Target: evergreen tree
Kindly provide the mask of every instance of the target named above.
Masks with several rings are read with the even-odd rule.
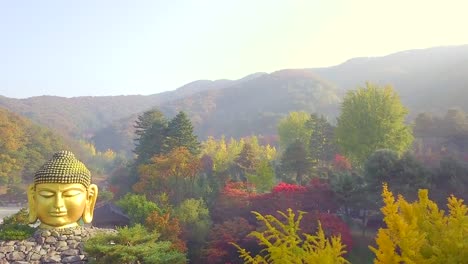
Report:
[[[187,116],[182,110],[169,122],[166,136],[164,140],[162,149],[163,153],[169,153],[174,149],[178,147],[184,147],[188,149],[191,154],[196,155],[200,154],[200,143],[197,138],[193,130],[193,126],[191,122]]]
[[[149,232],[142,225],[138,224],[133,227],[117,228],[118,233],[103,233],[95,236],[85,242],[84,247],[89,256],[91,263],[156,263],[178,264],[187,263],[186,255],[182,252],[176,249],[170,241],[165,241],[160,239],[161,234],[155,231]]]
[[[335,151],[336,148],[333,142],[333,126],[326,120],[324,116],[320,116],[320,117],[315,114],[311,114],[310,118],[305,125],[312,131],[309,143],[309,155],[312,163],[315,165],[319,163],[319,161],[328,161],[334,158]]]
[[[295,180],[297,184],[303,184],[303,179],[304,175],[308,173],[311,165],[310,161],[307,157],[307,152],[302,142],[297,139],[293,144],[289,145],[283,154],[281,162],[282,171],[288,173],[293,173],[297,176]]]
[[[242,150],[234,162],[234,173],[237,180],[245,180],[246,176],[246,174],[253,173],[255,172],[256,167],[258,163],[258,159],[255,154],[251,144],[249,143],[245,143],[242,149]]]
[[[163,142],[166,136],[166,132],[168,125],[168,123],[163,113],[156,109],[152,109],[143,113],[143,114],[139,116],[134,127],[135,127],[135,133],[137,137],[135,140],[135,148],[134,152],[138,155],[136,165],[147,163],[154,155],[161,154],[162,150]]]

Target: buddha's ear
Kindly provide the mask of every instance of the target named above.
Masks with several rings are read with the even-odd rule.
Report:
[[[84,223],[91,223],[92,219],[93,219],[94,209],[97,199],[98,193],[98,189],[97,185],[93,184],[91,184],[88,188],[85,209],[83,213],[82,218]]]
[[[36,185],[32,184],[28,186],[27,193],[28,203],[29,211],[29,215],[28,219],[29,223],[33,224],[34,223],[37,221],[37,208],[35,198],[35,186]]]

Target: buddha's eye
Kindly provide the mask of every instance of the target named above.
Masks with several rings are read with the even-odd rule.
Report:
[[[39,195],[45,198],[49,198],[54,196],[55,194],[55,193],[48,191],[41,191],[40,190]]]
[[[70,190],[63,193],[64,198],[65,197],[73,197],[81,194],[82,192],[78,190]]]

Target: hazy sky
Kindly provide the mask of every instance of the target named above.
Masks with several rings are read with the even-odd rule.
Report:
[[[180,1],[170,0],[163,1],[75,0],[38,1],[0,0],[0,95],[19,98],[41,95],[75,96],[95,95],[152,94],[175,89],[191,81],[202,79],[237,79],[254,72],[270,72],[287,68],[304,68],[336,65],[352,57],[371,56],[380,56],[403,50],[446,45],[468,44],[468,1],[371,0],[367,1],[311,0],[307,1],[283,0]]]

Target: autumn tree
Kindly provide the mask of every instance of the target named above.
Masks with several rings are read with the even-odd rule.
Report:
[[[418,195],[419,199],[413,203],[407,202],[403,196],[399,195],[396,200],[393,193],[388,190],[387,185],[384,185],[382,195],[383,200],[385,205],[381,209],[387,227],[379,229],[376,239],[377,247],[369,247],[376,254],[375,264],[398,263],[465,263],[468,258],[468,209],[461,199],[458,199],[453,196],[448,198],[448,214],[438,208],[437,204],[429,199],[427,190],[419,190]]]
[[[221,137],[221,139],[217,140],[210,136],[206,141],[202,142],[202,154],[207,155],[212,158],[213,166],[213,171],[216,173],[222,172],[227,170],[231,161],[229,159],[230,152],[228,150],[228,145],[226,144],[225,137]]]
[[[26,144],[28,138],[25,131],[26,123],[22,118],[0,107],[0,183],[18,182],[21,180],[19,176],[20,171],[23,165],[19,152]]]
[[[167,155],[159,155],[152,158],[151,163],[142,165],[138,168],[140,176],[139,181],[132,187],[139,193],[143,193],[151,197],[155,197],[162,193],[167,193],[172,203],[177,205],[185,198],[190,198],[194,196],[194,189],[196,177],[200,169],[200,159],[189,152],[188,148],[182,147],[178,147],[169,152]]]
[[[255,226],[251,225],[246,219],[239,217],[233,217],[233,218],[225,221],[219,224],[215,224],[210,231],[207,244],[203,252],[205,262],[202,263],[212,264],[221,263],[238,263],[238,255],[235,248],[230,243],[234,242],[238,245],[243,246],[254,240],[245,237],[252,231],[255,230]]]
[[[366,83],[365,87],[361,87],[354,91],[349,91],[344,98],[341,107],[341,113],[338,120],[336,131],[336,141],[344,155],[352,160],[357,166],[361,166],[370,154],[379,149],[392,149],[400,154],[406,151],[411,145],[413,139],[411,128],[404,123],[408,110],[402,105],[398,95],[391,86],[380,87],[370,83]]]
[[[269,145],[260,145],[256,136],[252,136],[247,138],[243,138],[239,140],[232,138],[227,142],[223,135],[218,141],[212,137],[208,137],[206,141],[202,142],[202,153],[211,157],[213,161],[213,169],[215,173],[220,173],[228,170],[244,148],[244,144],[249,144],[252,152],[255,157],[260,160],[265,160],[272,161],[276,159],[277,153],[276,148]]]
[[[27,183],[32,181],[31,175],[55,152],[60,149],[69,149],[65,143],[64,139],[46,128],[39,126],[24,118],[16,114],[10,112],[0,107],[0,183],[12,184],[21,183]]]
[[[180,147],[184,147],[189,150],[192,155],[198,155],[200,152],[200,143],[197,138],[193,130],[193,126],[190,120],[184,112],[180,111],[169,123],[167,128],[167,132],[165,136],[163,145],[162,149],[164,153],[168,153],[174,149]]]
[[[264,216],[253,211],[258,221],[262,223],[263,227],[260,231],[253,231],[248,235],[255,238],[259,241],[259,245],[263,247],[262,254],[258,254],[254,256],[249,252],[235,243],[231,243],[239,250],[240,257],[244,259],[245,263],[257,264],[296,263],[317,263],[332,264],[349,263],[343,256],[346,252],[339,236],[334,236],[327,238],[319,222],[317,234],[302,234],[298,232],[301,230],[300,225],[304,212],[299,212],[297,216],[291,209],[288,209],[287,214],[282,212],[278,212],[283,219],[279,219],[271,215]]]
[[[172,212],[163,212],[153,211],[146,219],[145,226],[149,231],[157,232],[162,240],[170,241],[172,244],[172,248],[176,249],[181,252],[186,252],[187,250],[186,242],[181,238],[182,232],[181,226],[178,219],[174,216]]]

